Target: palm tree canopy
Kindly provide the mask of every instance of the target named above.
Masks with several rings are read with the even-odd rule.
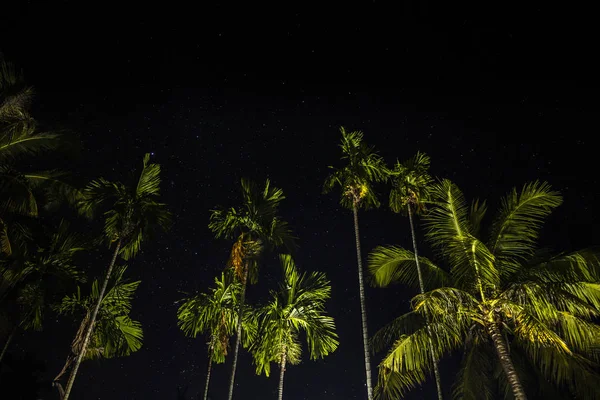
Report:
[[[137,351],[141,348],[143,340],[143,332],[140,322],[130,319],[130,315],[133,300],[140,281],[130,282],[125,281],[123,277],[126,267],[122,266],[115,271],[109,289],[102,300],[90,342],[83,359],[109,358],[125,356]],[[82,296],[80,286],[73,295],[64,297],[62,301],[56,308],[59,314],[83,314],[83,321],[72,344],[72,352],[77,355],[81,350],[86,329],[94,307],[98,300],[99,290],[99,280],[93,280],[90,295]]]
[[[382,158],[375,152],[373,148],[366,145],[363,140],[363,133],[359,131],[355,131],[347,132],[343,126],[340,129],[342,136],[340,147],[342,151],[342,160],[346,163],[344,167],[337,169],[332,166],[333,172],[326,178],[324,186],[324,192],[330,192],[334,187],[339,186],[342,190],[342,195],[340,201],[341,205],[347,208],[352,209],[354,205],[361,206],[365,208],[378,207],[380,203],[373,189],[373,184],[377,182],[381,182],[387,179],[388,171]]]
[[[322,272],[299,273],[290,254],[279,255],[283,270],[283,280],[280,284],[277,292],[271,292],[272,300],[257,313],[259,329],[258,339],[251,348],[254,358],[258,375],[263,372],[268,376],[271,362],[280,362],[284,351],[286,355],[286,362],[296,364],[300,361],[301,347],[299,334],[302,330],[305,334],[309,353],[311,359],[323,358],[335,350],[339,343],[333,318],[325,314],[325,302],[330,298],[331,290],[330,282]]]
[[[202,293],[182,300],[182,303],[177,312],[178,326],[187,336],[195,337],[199,334],[208,334],[211,361],[218,363],[224,363],[229,349],[229,338],[235,334],[237,324],[238,302],[241,285],[239,281],[234,280],[230,273],[223,272],[220,277],[214,280],[215,285],[206,293]],[[245,346],[255,339],[256,329],[249,306],[246,306],[242,327],[243,341]]]
[[[0,261],[0,303],[13,303],[19,306],[18,317],[20,326],[24,329],[30,329],[41,330],[44,310],[58,293],[64,290],[64,286],[71,281],[84,282],[85,276],[76,264],[76,255],[85,249],[85,243],[83,237],[69,229],[69,224],[62,219],[57,228],[51,230],[47,229],[40,233],[40,237],[36,241],[35,251],[14,253],[10,256]],[[5,301],[9,297],[12,301]]]
[[[405,213],[407,204],[414,205],[416,212],[423,211],[425,204],[430,198],[429,188],[433,184],[433,180],[428,171],[430,164],[430,157],[424,153],[417,152],[416,155],[402,163],[397,161],[393,169],[390,173],[392,180],[392,188],[390,194],[389,205],[393,212],[400,213]]]
[[[252,181],[242,178],[241,182],[242,194],[242,204],[240,208],[216,209],[211,211],[209,223],[209,229],[219,238],[236,239],[228,265],[233,268],[241,279],[243,262],[249,263],[250,282],[255,283],[257,279],[257,260],[265,246],[274,247],[284,246],[289,250],[293,250],[295,246],[295,239],[288,225],[279,215],[279,205],[285,198],[282,190],[272,185],[268,178],[262,188]]]
[[[127,185],[120,182],[113,182],[100,178],[89,183],[83,191],[83,197],[79,204],[79,209],[82,214],[91,217],[99,209],[108,209],[104,214],[104,234],[109,243],[121,240],[122,244],[121,256],[126,260],[134,257],[141,248],[141,243],[146,236],[151,235],[156,228],[167,229],[171,222],[171,214],[166,208],[164,203],[158,201],[160,193],[160,164],[150,163],[150,154],[145,154],[141,172],[135,180]]]
[[[379,349],[393,342],[391,349],[380,366],[380,385],[388,394],[401,393],[424,380],[432,365],[425,350],[430,336],[438,356],[463,348],[465,355],[455,390],[457,397],[469,399],[490,398],[497,384],[510,393],[506,378],[494,368],[481,368],[483,364],[490,365],[485,359],[494,355],[487,329],[491,324],[499,325],[511,344],[511,357],[523,361],[515,365],[524,382],[532,382],[531,391],[549,390],[538,381],[552,382],[579,398],[594,399],[596,389],[589,385],[600,377],[594,370],[600,361],[600,327],[594,323],[600,314],[600,271],[596,250],[590,249],[549,257],[536,251],[537,239],[544,220],[561,202],[560,195],[544,183],[535,182],[526,184],[520,192],[513,190],[502,200],[500,210],[493,222],[488,240],[479,239],[480,224],[485,214],[483,203],[473,202],[469,208],[461,191],[451,181],[443,180],[433,187],[434,204],[425,216],[426,237],[449,267],[445,287],[439,286],[413,298],[413,312],[396,320],[374,337],[373,342]],[[397,250],[386,259],[383,251],[371,270],[380,284],[396,281],[414,284],[414,278],[398,256],[406,252]],[[431,335],[424,328],[425,315],[430,319]],[[426,270],[436,270],[431,262],[423,260]]]

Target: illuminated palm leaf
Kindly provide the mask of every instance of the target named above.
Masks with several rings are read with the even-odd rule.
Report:
[[[122,276],[127,268],[123,266],[116,271],[110,284],[110,288],[103,297],[90,342],[83,359],[110,358],[130,355],[141,348],[143,339],[143,332],[140,323],[133,320],[129,317],[134,297],[140,281],[130,282],[125,281]],[[80,354],[82,348],[84,335],[89,324],[92,311],[99,298],[99,280],[93,280],[90,295],[82,296],[80,287],[72,296],[66,296],[56,308],[59,314],[83,314],[84,318],[72,343],[71,350],[74,355]]]
[[[104,236],[110,244],[121,239],[121,255],[126,261],[132,258],[140,251],[143,240],[157,229],[166,229],[170,226],[171,215],[166,209],[165,204],[157,201],[160,194],[160,165],[150,163],[150,154],[145,154],[143,161],[143,167],[136,181],[129,186],[119,182],[110,182],[102,177],[89,183],[83,191],[83,197],[79,202],[79,209],[82,214],[91,217],[99,210],[104,210],[105,223],[104,228]]]
[[[324,274],[319,272],[305,273],[300,273],[290,255],[280,255],[283,272],[283,280],[276,292],[271,292],[272,300],[259,310],[256,316],[258,323],[258,332],[257,339],[251,346],[257,374],[265,373],[269,377],[272,362],[279,363],[282,375],[287,364],[295,365],[299,363],[301,358],[301,350],[300,333],[304,332],[308,348],[309,355],[312,360],[323,358],[335,350],[339,343],[335,328],[334,320],[325,314],[325,302],[330,298],[331,290],[330,283]],[[280,382],[280,397],[282,392],[282,376]]]
[[[369,255],[368,269],[377,286],[385,287],[394,282],[401,283],[414,288],[418,289],[419,285],[414,252],[395,246],[377,246]],[[420,264],[425,286],[426,289],[440,287],[450,282],[450,277],[447,272],[437,266],[427,258],[423,257],[419,257]]]
[[[343,126],[340,130],[342,137],[340,146],[342,151],[342,160],[346,162],[345,166],[339,169],[332,167],[333,171],[326,180],[324,186],[324,192],[328,193],[335,187],[339,186],[342,191],[342,195],[340,199],[341,205],[347,208],[352,209],[355,202],[366,208],[376,207],[380,204],[373,187],[374,183],[385,181],[388,175],[388,171],[382,158],[375,152],[373,148],[366,145],[363,140],[363,133],[359,131],[347,132]]]

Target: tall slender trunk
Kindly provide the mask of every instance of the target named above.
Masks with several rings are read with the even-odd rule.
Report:
[[[371,371],[370,354],[368,346],[368,336],[367,319],[364,288],[363,277],[363,271],[361,251],[358,218],[357,204],[353,203],[354,228],[355,230],[356,248],[358,267],[359,288],[362,326],[363,343],[365,366],[367,392],[368,400],[373,400],[373,393],[371,379]]]
[[[59,399],[63,400],[64,396],[64,390],[59,380],[66,372],[69,367],[72,363],[74,359],[71,355],[69,355],[62,369],[59,373],[53,380],[52,384],[56,387],[59,393]]]
[[[283,353],[280,365],[280,372],[279,385],[278,396],[278,400],[282,400],[283,398],[283,393],[284,375],[286,367],[287,351],[286,347],[284,345]]]
[[[106,276],[98,297],[98,300],[93,311],[85,336],[81,349],[76,359],[75,364],[68,380],[63,400],[68,400],[77,373],[82,360],[86,352],[87,348],[94,326],[97,315],[106,290],[116,259],[122,244],[122,239],[119,239],[116,246],[115,250],[107,271]]]
[[[414,226],[412,210],[409,202],[407,206],[411,232],[413,248],[419,283],[420,291],[422,295],[425,291],[424,284],[422,276],[422,272],[420,266],[416,237]],[[433,342],[431,338],[432,334],[429,324],[429,317],[426,315],[426,320],[429,337],[430,350],[432,359],[436,384],[438,399],[442,400],[443,398],[438,361]]]
[[[1,363],[13,338],[16,333],[17,329],[18,331],[19,324],[16,324],[12,330],[6,341],[6,342],[0,355],[0,363]]]
[[[209,384],[211,375],[212,363],[213,363],[212,358],[213,345],[212,344],[209,348],[209,357],[208,368],[205,386],[204,395],[204,400],[207,400],[208,398]]]
[[[243,311],[245,303],[245,293],[247,284],[248,274],[248,266],[246,262],[244,265],[244,272],[242,289],[240,295],[240,302],[238,312],[237,330],[236,337],[236,342],[234,350],[233,362],[228,396],[228,400],[232,400],[238,356],[240,343],[241,342],[242,326]]]
[[[501,364],[506,375],[509,384],[510,384],[515,400],[526,400],[527,398],[515,369],[511,358],[508,352],[507,345],[497,323],[493,322],[488,324],[487,329],[492,339]]]

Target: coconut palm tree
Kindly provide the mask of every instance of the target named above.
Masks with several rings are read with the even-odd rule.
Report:
[[[429,260],[420,258],[426,280],[435,288],[412,299],[413,311],[398,318],[372,339],[376,348],[381,348],[391,341],[395,341],[380,366],[380,381],[384,390],[394,396],[423,381],[426,373],[432,369],[432,359],[422,350],[432,342],[438,356],[464,347],[463,364],[455,391],[457,397],[468,399],[492,399],[496,386],[515,399],[526,399],[525,383],[532,382],[530,392],[547,391],[551,383],[565,388],[577,398],[587,399],[598,398],[591,384],[600,377],[594,370],[600,361],[600,327],[593,322],[600,314],[600,270],[596,254],[589,249],[552,257],[536,248],[543,222],[563,199],[545,183],[534,182],[525,185],[520,192],[514,189],[502,200],[500,209],[493,221],[487,240],[480,239],[480,228],[487,209],[476,201],[468,208],[461,190],[446,179],[433,187],[434,205],[425,216],[427,238],[450,268],[447,276]],[[398,248],[396,254],[382,247],[375,251],[380,266],[371,270],[380,281],[394,280],[415,285],[413,253]],[[495,354],[501,371],[491,370],[488,356]]]
[[[130,318],[131,305],[140,282],[126,282],[123,277],[126,267],[116,267],[111,279],[110,288],[104,296],[100,295],[100,283],[97,279],[92,283],[91,292],[88,296],[82,296],[80,286],[72,296],[66,296],[56,308],[59,314],[68,315],[78,314],[84,316],[71,345],[71,349],[63,368],[54,379],[53,383],[59,391],[62,400],[66,395],[59,380],[79,357],[84,352],[82,359],[87,360],[127,356],[141,348],[143,339],[143,331],[140,323]],[[84,348],[86,335],[92,323],[94,324],[93,334]],[[92,316],[100,300],[100,307],[96,315],[96,320],[92,322]]]
[[[259,329],[257,337],[251,348],[256,365],[257,374],[265,373],[269,377],[271,362],[276,362],[280,368],[278,399],[282,400],[283,394],[284,373],[288,364],[294,365],[299,363],[302,346],[300,340],[300,332],[305,333],[311,360],[323,358],[335,350],[339,343],[333,318],[325,314],[325,302],[330,298],[331,286],[324,273],[319,272],[305,273],[299,273],[291,256],[286,254],[280,256],[283,272],[283,280],[279,286],[279,291],[271,293],[272,301],[257,312]]]
[[[239,347],[242,335],[242,323],[244,319],[245,295],[248,279],[252,284],[257,282],[258,276],[258,261],[265,248],[284,246],[290,249],[294,247],[294,238],[286,222],[282,220],[278,214],[280,202],[285,198],[282,190],[271,185],[270,180],[266,181],[264,187],[260,188],[254,183],[246,179],[241,179],[242,193],[242,203],[240,208],[218,209],[211,211],[209,228],[217,238],[235,239],[227,266],[232,269],[241,283],[241,289],[238,302],[238,321],[236,329],[236,343],[234,347],[233,360],[228,399],[232,400]]]
[[[373,189],[373,183],[385,181],[388,173],[383,160],[373,149],[365,144],[363,140],[363,133],[359,131],[348,132],[341,126],[342,141],[340,145],[342,152],[342,159],[346,164],[341,168],[335,169],[325,182],[324,189],[326,193],[331,191],[334,187],[339,186],[342,191],[341,205],[353,211],[357,258],[359,288],[365,368],[368,400],[372,400],[373,394],[371,379],[370,355],[368,347],[368,334],[366,304],[364,290],[364,282],[358,219],[358,208],[378,207],[380,204]]]
[[[415,263],[419,284],[419,289],[420,293],[425,293],[425,288],[418,256],[418,250],[413,218],[413,214],[419,214],[425,210],[425,203],[429,198],[429,188],[433,184],[433,180],[429,174],[430,158],[425,153],[418,152],[415,156],[408,160],[402,163],[397,161],[391,173],[392,179],[392,187],[389,202],[390,208],[393,212],[398,213],[406,214],[409,220]],[[443,395],[437,357],[434,351],[433,344],[430,348],[432,354],[434,374],[438,398],[439,400],[443,400]]]
[[[0,57],[0,252],[10,255],[13,250],[14,241],[20,242],[27,236],[23,231],[22,217],[37,218],[42,207],[48,207],[60,201],[66,200],[74,205],[80,195],[79,191],[64,182],[65,173],[54,169],[47,169],[39,171],[31,170],[32,158],[47,152],[57,151],[67,144],[64,136],[56,132],[40,131],[35,121],[28,112],[33,95],[33,89],[24,82],[23,77],[12,63],[7,62]]]
[[[209,289],[209,293],[204,293],[184,299],[177,313],[179,327],[186,335],[194,338],[199,334],[208,334],[208,368],[203,399],[207,400],[212,367],[213,363],[224,363],[229,350],[229,339],[235,332],[237,321],[239,292],[241,291],[241,283],[233,278],[231,271],[222,272],[220,278],[215,278],[215,286]],[[242,324],[243,341],[246,346],[253,340],[256,330],[251,318],[247,318]],[[251,317],[253,313],[246,309],[244,315]]]
[[[150,154],[145,154],[143,161],[143,167],[139,176],[126,184],[119,182],[112,182],[102,178],[93,181],[87,185],[83,191],[83,197],[79,204],[80,213],[91,218],[98,209],[108,209],[104,214],[104,237],[111,247],[114,243],[114,248],[97,301],[96,306],[90,316],[90,323],[85,325],[86,329],[82,344],[82,351],[79,351],[73,368],[65,389],[64,399],[68,400],[80,364],[84,356],[94,328],[94,323],[115,264],[117,257],[121,256],[124,260],[130,260],[140,251],[142,242],[157,229],[165,229],[170,225],[171,215],[167,210],[165,204],[158,201],[160,193],[160,164],[150,163]]]
[[[48,227],[40,232],[34,240],[37,245],[35,251],[14,253],[10,256],[0,261],[0,305],[9,309],[8,313],[12,315],[12,328],[0,355],[1,362],[11,341],[19,330],[42,330],[44,313],[46,309],[58,295],[62,296],[65,285],[72,281],[81,282],[85,281],[85,277],[75,264],[75,258],[77,254],[84,250],[84,242],[82,236],[71,231],[67,222],[62,220],[56,228],[52,229]]]

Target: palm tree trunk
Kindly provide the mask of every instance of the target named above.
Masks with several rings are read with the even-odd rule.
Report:
[[[422,295],[425,291],[424,284],[418,255],[418,251],[414,226],[412,210],[409,202],[407,206],[411,232],[413,248],[419,283],[420,291]],[[438,400],[442,400],[443,399],[440,375],[438,362],[432,339],[431,340],[432,333],[429,324],[429,319],[426,315],[426,320],[429,337],[430,350],[432,359],[437,390]]]
[[[286,367],[286,360],[287,352],[285,346],[284,346],[282,358],[280,365],[280,372],[279,385],[278,396],[278,400],[282,400],[283,398],[283,393],[284,375]]]
[[[358,218],[357,205],[354,201],[353,206],[354,225],[356,244],[356,249],[358,266],[359,288],[360,301],[362,325],[363,344],[365,365],[367,392],[368,400],[373,400],[373,393],[371,379],[371,373],[370,354],[368,346],[368,334],[364,287],[363,278],[363,271],[361,251]]]
[[[69,367],[72,363],[74,359],[71,355],[69,355],[62,369],[59,373],[53,380],[53,384],[57,389],[59,393],[59,399],[63,400],[64,396],[64,390],[59,380],[66,372]]]
[[[98,300],[95,306],[81,349],[77,357],[72,371],[66,386],[63,400],[68,400],[76,376],[81,362],[86,352],[87,348],[94,326],[97,315],[102,301],[118,254],[122,243],[122,239],[119,239],[117,244],[107,271],[105,279],[99,294]]]
[[[10,334],[7,339],[2,351],[0,354],[0,363],[1,363],[14,336],[19,326],[17,323],[12,330]]]
[[[491,322],[487,327],[502,366],[512,390],[515,400],[526,400],[527,398],[515,369],[514,365],[507,349],[507,345],[498,326],[495,322]]]
[[[232,370],[230,379],[230,383],[228,396],[228,400],[232,400],[235,378],[236,369],[240,343],[241,342],[242,326],[243,310],[245,303],[245,293],[247,284],[248,274],[248,266],[246,263],[244,266],[244,272],[242,289],[240,293],[240,301],[238,315],[236,341],[234,352]]]
[[[212,363],[212,353],[213,347],[211,344],[209,351],[209,359],[208,368],[205,386],[204,395],[204,400],[207,400],[208,398],[209,384],[211,375]]]

